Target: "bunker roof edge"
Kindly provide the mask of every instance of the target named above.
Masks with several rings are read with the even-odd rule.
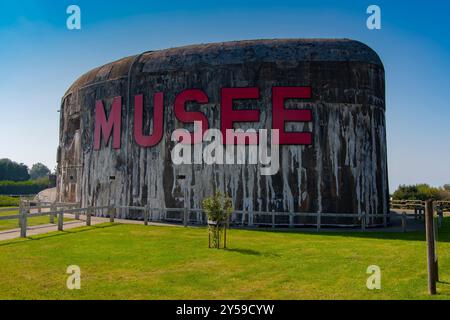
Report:
[[[180,68],[186,63],[195,63],[192,59],[188,62],[185,58],[198,55],[204,62],[215,63],[220,66],[237,61],[232,61],[233,55],[226,54],[232,51],[241,52],[245,50],[252,53],[246,56],[234,55],[239,62],[251,59],[259,59],[266,62],[283,60],[287,58],[287,53],[297,61],[345,61],[366,63],[376,65],[384,71],[384,66],[379,56],[372,48],[360,41],[349,39],[288,38],[290,39],[265,39],[232,41],[189,45],[146,52],[126,57],[95,68],[83,74],[68,89],[62,99],[83,87],[127,77],[131,65],[136,58],[145,62],[167,60],[167,58],[177,56],[185,59],[179,62]],[[167,63],[173,65],[173,59]],[[218,54],[225,55],[219,59]],[[270,51],[271,55],[265,55]]]

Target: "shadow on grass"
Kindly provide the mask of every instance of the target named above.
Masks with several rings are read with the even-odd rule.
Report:
[[[108,228],[117,226],[120,224],[101,224],[97,225],[93,225],[88,227],[86,226],[81,227],[62,231],[58,231],[30,236],[26,238],[18,238],[7,240],[3,243],[0,242],[0,247],[3,246],[17,245],[25,243],[29,241],[37,241],[50,238],[68,235],[71,234],[76,234],[84,232],[91,231]]]
[[[300,236],[307,235],[325,237],[337,237],[386,240],[420,241],[425,242],[425,233],[422,231],[401,232],[383,231],[370,231],[362,232],[354,229],[332,230],[324,228],[319,232],[316,232],[314,228],[295,228],[291,229],[253,228],[249,229],[243,228],[233,228],[230,230],[240,230],[252,232],[281,233],[287,233]],[[80,233],[82,232],[108,228],[120,225],[120,223],[101,223],[103,224],[93,225],[89,227],[84,226],[77,228],[30,236],[24,239],[20,238],[13,239],[0,242],[0,246],[5,246],[24,243],[22,242],[34,241],[48,238]],[[450,217],[445,217],[441,228],[439,228],[438,237],[438,242],[450,242]],[[266,255],[266,253],[247,249],[228,248],[224,250],[231,252],[235,252],[248,255]]]
[[[280,257],[280,255],[276,253],[270,252],[262,252],[250,249],[232,248],[226,248],[225,251],[230,252],[235,252],[240,254],[256,256],[275,257]]]
[[[249,249],[234,249],[226,248],[225,251],[232,252],[234,252],[247,255],[255,255],[259,256],[263,254],[262,253],[258,251]]]
[[[390,231],[372,231],[369,229],[365,232],[359,231],[355,229],[347,229],[339,230],[322,228],[320,232],[315,231],[314,228],[289,228],[283,229],[279,228],[275,229],[269,228],[255,228],[249,229],[241,228],[237,228],[234,230],[242,230],[259,232],[278,233],[287,233],[301,235],[310,235],[336,237],[340,237],[368,239],[398,240],[413,241],[425,241],[425,231],[419,231],[396,232]],[[445,217],[441,228],[438,228],[437,237],[437,242],[450,242],[450,217]]]

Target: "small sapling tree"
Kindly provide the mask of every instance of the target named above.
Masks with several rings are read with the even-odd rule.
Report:
[[[223,247],[226,248],[226,230],[228,219],[232,212],[232,201],[230,197],[226,196],[220,192],[217,192],[212,196],[203,200],[202,205],[208,218],[209,246],[215,248],[220,248],[220,241],[223,234]]]

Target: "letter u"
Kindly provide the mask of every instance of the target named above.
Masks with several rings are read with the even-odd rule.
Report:
[[[163,92],[159,92],[155,93],[153,101],[154,102],[153,123],[153,127],[152,134],[147,136],[143,134],[143,95],[136,95],[135,98],[134,126],[134,137],[137,144],[143,147],[151,147],[157,144],[161,141],[163,134],[163,121],[164,117],[163,102]]]

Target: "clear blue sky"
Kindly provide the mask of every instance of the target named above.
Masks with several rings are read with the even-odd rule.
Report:
[[[196,43],[246,39],[304,37],[352,38],[364,42],[378,52],[385,66],[386,74],[388,155],[390,187],[392,192],[399,184],[426,183],[439,186],[450,182],[450,29],[449,25],[450,1],[264,1],[193,1],[62,1],[30,1],[0,0],[0,158],[7,157],[30,166],[39,161],[53,169],[56,164],[56,149],[58,144],[60,99],[68,87],[78,76],[96,66],[144,51]],[[66,28],[66,7],[71,4],[80,5],[82,15],[82,30],[72,32]],[[366,28],[366,8],[371,4],[380,5],[382,13],[382,29],[373,31]]]

